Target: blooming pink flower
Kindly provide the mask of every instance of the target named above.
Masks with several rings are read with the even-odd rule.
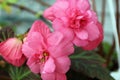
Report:
[[[8,62],[14,65],[14,66],[18,66],[18,67],[22,65],[25,61],[26,59],[22,52],[22,41],[16,38],[9,38],[9,39],[1,43],[0,44],[0,55]]]
[[[25,55],[28,59],[27,64],[31,70],[32,72],[37,73],[41,73],[41,76],[43,80],[66,80],[66,78],[65,74],[68,70],[70,66],[70,59],[68,57],[72,52],[73,54],[74,49],[73,45],[70,40],[71,39],[67,40],[68,35],[64,35],[63,37],[63,34],[59,32],[55,32],[51,33],[48,27],[42,22],[38,20],[34,22],[31,29],[30,30],[23,45],[22,51],[23,51]]]
[[[67,28],[72,33],[74,34],[70,34],[70,36],[74,36],[73,43],[77,46],[84,48],[86,50],[91,50],[97,47],[99,44],[103,39],[103,32],[102,27],[98,21],[97,17],[94,11],[90,10],[90,5],[88,1],[89,0],[57,0],[54,5],[49,8],[45,10],[44,15],[45,17],[53,22],[53,26],[55,30],[63,31],[63,30]]]

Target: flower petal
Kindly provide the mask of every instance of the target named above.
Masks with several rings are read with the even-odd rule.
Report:
[[[10,38],[5,41],[1,43],[0,44],[0,55],[8,62],[15,66],[19,66],[18,67],[22,65],[25,61],[26,59],[22,52],[22,41],[16,38]]]
[[[56,78],[56,80],[67,80],[66,75],[63,73],[57,73]]]
[[[38,61],[38,57],[39,55],[37,54],[35,54],[29,58],[27,62],[27,64],[32,72],[35,73],[39,73],[40,71],[40,66],[39,62],[36,61]],[[38,55],[38,56],[37,56],[37,55]]]
[[[22,55],[21,46],[22,48],[22,41],[18,40],[20,39],[14,38],[9,38],[9,39],[1,43],[0,44],[0,51],[1,55],[8,57],[12,59],[12,58],[17,59],[19,59]]]
[[[77,46],[82,47],[87,45],[88,43],[88,41],[86,40],[82,40],[76,37],[75,37],[73,41],[73,43]]]
[[[78,0],[76,6],[77,4],[77,8],[82,12],[80,13],[83,13],[88,10],[90,9],[90,5],[88,0]]]
[[[41,33],[42,37],[43,35],[44,37],[49,35],[50,31],[47,25],[41,21],[40,20],[36,20],[32,25],[32,26],[28,34],[29,35],[31,35],[32,32],[37,32]]]
[[[64,57],[60,57],[55,59],[56,67],[56,71],[60,73],[65,73],[69,70],[71,62],[70,61],[69,57],[67,56],[62,56]]]
[[[69,43],[65,44],[62,40],[62,43],[58,45],[54,46],[50,46],[48,49],[49,53],[50,51],[51,56],[55,57],[56,58],[61,56],[68,55],[72,54],[74,51],[74,47],[72,43]],[[65,40],[65,42],[66,42],[66,41]]]
[[[53,32],[48,38],[48,43],[51,45],[59,45],[63,38],[63,34],[57,31],[55,32]]]
[[[88,32],[84,30],[80,30],[82,31],[77,31],[75,32],[77,37],[82,40],[87,40],[88,38]]]
[[[37,52],[42,51],[43,47],[46,46],[42,35],[41,34],[37,32],[33,32],[30,36],[27,37],[27,41],[28,45],[29,46],[36,51],[39,51]]]
[[[103,39],[103,31],[102,26],[98,21],[97,24],[95,25],[97,25],[100,32],[99,37],[98,38],[94,40],[89,42],[89,44],[83,47],[85,50],[92,50],[96,48],[100,43]]]
[[[57,80],[55,79],[56,75],[55,73],[54,73],[42,73],[41,76],[42,79],[45,80]]]
[[[85,28],[87,30],[90,42],[91,41],[92,41],[98,38],[100,34],[99,29],[98,31],[98,26],[97,25],[93,23],[89,23]]]
[[[66,16],[65,12],[69,5],[67,1],[57,1],[53,6],[53,11],[55,12],[53,12],[55,16],[55,17],[59,18],[65,16]],[[61,7],[61,5],[62,5],[62,6]]]
[[[37,52],[34,50],[30,47],[29,48],[28,42],[25,42],[22,46],[22,51],[24,55],[28,58]]]
[[[46,62],[42,71],[42,73],[53,73],[55,70],[56,66],[52,57],[49,57],[49,58]]]

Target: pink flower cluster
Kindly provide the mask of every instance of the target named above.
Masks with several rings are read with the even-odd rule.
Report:
[[[89,0],[57,0],[55,4],[46,10],[45,9],[44,15],[46,18],[52,21],[54,29],[58,31],[62,31],[67,28],[71,33],[72,34],[68,34],[72,37],[73,36],[74,38],[72,42],[76,45],[76,46],[81,47],[86,50],[91,50],[97,47],[102,40],[103,38],[103,32],[101,24],[99,23],[95,12],[90,9],[90,5],[88,1]],[[67,34],[67,31],[66,32]]]
[[[0,55],[8,62],[14,65],[15,66],[21,66],[26,60],[27,58],[27,64],[30,69],[33,73],[40,73],[43,80],[67,80],[65,73],[69,70],[71,62],[68,56],[75,52],[74,51],[74,45],[78,47],[80,47],[86,50],[91,50],[96,48],[103,39],[103,34],[102,25],[99,23],[96,15],[95,12],[90,9],[90,5],[88,1],[89,0],[57,0],[51,7],[45,10],[44,15],[46,18],[52,21],[53,29],[54,27],[54,32],[51,32],[47,25],[41,21],[39,20],[35,21],[32,26],[26,37],[24,38],[23,42],[20,40],[16,38],[11,38],[5,41],[0,43]]]

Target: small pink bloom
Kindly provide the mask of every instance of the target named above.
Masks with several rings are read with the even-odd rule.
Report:
[[[25,61],[26,59],[22,52],[22,41],[16,38],[9,38],[9,39],[1,43],[0,44],[0,53],[3,58],[8,62],[14,65],[14,66],[18,66],[18,67],[22,65]]]
[[[96,14],[94,11],[90,10],[90,5],[88,1],[89,0],[57,0],[54,5],[49,8],[46,11],[45,9],[44,15],[45,17],[53,22],[53,26],[55,30],[62,31],[67,28],[67,30],[70,30],[68,31],[74,34],[69,34],[72,38],[74,35],[73,43],[77,46],[84,48],[86,50],[90,50],[96,48],[103,39],[103,32],[102,27],[98,21]],[[67,32],[66,34],[68,34]]]
[[[48,27],[42,22],[38,20],[34,22],[31,29],[30,30],[23,45],[23,49],[22,50],[27,58],[28,58],[27,64],[31,70],[32,72],[37,73],[41,73],[41,78],[42,76],[43,80],[66,80],[66,78],[65,74],[68,70],[70,66],[70,60],[68,56],[69,55],[74,52],[74,48],[73,45],[70,40],[65,40],[68,39],[64,37],[68,37],[68,35],[64,35],[63,37],[63,34],[59,32],[55,32],[51,33]]]

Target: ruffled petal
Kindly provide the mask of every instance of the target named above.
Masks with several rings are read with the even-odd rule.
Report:
[[[76,3],[78,10],[80,10],[81,13],[83,13],[90,9],[90,5],[88,0],[77,0],[77,5]]]
[[[98,38],[94,40],[89,42],[89,44],[83,47],[85,50],[92,50],[96,48],[100,43],[103,39],[103,30],[102,26],[98,21],[96,25],[98,26],[98,28],[100,33]]]
[[[82,47],[87,45],[88,43],[88,41],[86,40],[80,40],[79,38],[75,37],[73,41],[73,43],[77,46]]]
[[[54,32],[49,36],[47,40],[50,45],[59,45],[63,38],[64,38],[62,33],[61,33],[57,31],[55,32]]]
[[[97,25],[93,23],[89,23],[85,28],[87,30],[90,42],[91,41],[92,41],[98,38],[100,34],[99,30]]]
[[[75,32],[77,37],[82,40],[87,40],[88,38],[88,32],[84,30],[80,30],[82,31],[77,31]]]
[[[56,18],[55,17],[53,11],[53,7],[49,7],[49,8],[45,10],[43,16],[48,19],[52,21]]]
[[[67,28],[69,24],[68,25],[68,21],[67,18],[63,17],[60,19],[55,19],[53,22],[53,26],[54,30],[59,30],[65,28]]]
[[[57,1],[53,6],[53,12],[56,18],[60,18],[61,17],[66,16],[65,12],[68,7],[69,7],[69,3],[66,1]],[[62,6],[61,7],[61,5],[62,5]]]

